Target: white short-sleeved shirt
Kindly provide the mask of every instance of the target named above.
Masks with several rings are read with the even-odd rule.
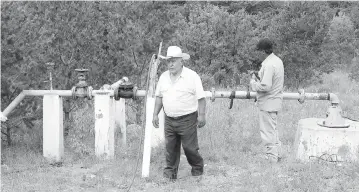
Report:
[[[166,71],[161,75],[157,84],[155,95],[162,98],[163,107],[165,112],[167,116],[174,117],[182,116],[188,114],[192,113],[198,110],[198,99],[205,98],[205,92],[204,92],[201,80],[198,74],[192,70],[184,67],[178,79],[174,82],[171,81],[170,75],[169,71]]]

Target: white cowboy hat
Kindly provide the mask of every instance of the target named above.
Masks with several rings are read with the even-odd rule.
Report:
[[[159,55],[159,57],[163,59],[176,58],[181,58],[185,60],[188,60],[190,57],[190,55],[186,53],[182,53],[182,50],[177,46],[169,46],[167,50],[167,56],[165,56]]]

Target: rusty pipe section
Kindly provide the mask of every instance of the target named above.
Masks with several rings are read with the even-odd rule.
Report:
[[[58,95],[64,97],[69,97],[73,96],[73,92],[70,90],[24,90],[17,96],[3,112],[3,114],[5,117],[23,100],[25,96],[35,96],[54,95]],[[307,93],[301,92],[303,93],[283,93],[283,99],[286,100],[326,100],[330,100],[332,105],[339,105],[339,98],[335,94],[331,93]],[[206,98],[211,98],[212,102],[216,98],[229,98],[231,94],[231,91],[217,91],[211,90],[213,91],[205,91]],[[240,91],[235,91],[234,99],[255,99],[257,94],[256,92]],[[95,96],[98,94],[108,94],[113,97],[116,90],[92,90],[91,95]],[[135,90],[135,97],[146,97],[146,91],[144,90]],[[121,83],[126,82],[124,78],[113,86],[116,87]]]
[[[116,82],[111,85],[110,88],[114,90],[118,88],[120,85],[129,81],[128,77],[123,77],[123,78]]]
[[[14,108],[25,98],[26,94],[25,95],[23,90],[9,105],[3,112],[3,114],[6,118]]]
[[[335,94],[331,93],[291,93],[287,92],[289,93],[283,93],[283,99],[286,100],[301,100],[299,99],[306,100],[330,100],[332,104],[339,104],[339,100],[337,96]],[[205,91],[206,97],[211,98],[213,101],[213,98],[227,98],[231,95],[231,91],[215,91],[211,90],[213,91]],[[240,91],[235,91],[235,95],[234,98],[239,99],[255,99],[258,93],[254,92]]]

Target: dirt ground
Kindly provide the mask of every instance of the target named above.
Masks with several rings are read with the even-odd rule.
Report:
[[[181,156],[181,161],[179,173],[179,178],[175,181],[170,181],[162,177],[162,171],[163,165],[158,159],[151,163],[150,177],[146,178],[140,178],[141,163],[139,164],[137,173],[133,184],[130,191],[174,191],[178,192],[183,191],[273,191],[346,191],[350,192],[359,191],[359,165],[351,163],[332,163],[321,161],[316,161],[309,163],[303,163],[292,161],[288,158],[277,164],[273,164],[266,161],[253,154],[249,154],[238,159],[231,159],[215,162],[210,160],[206,162],[205,171],[204,175],[197,177],[191,176],[189,166],[184,155]],[[49,164],[44,161],[30,166],[13,165],[9,166],[4,163],[1,167],[2,178],[1,184],[3,192],[20,192],[60,191],[95,192],[99,191],[104,192],[127,191],[131,182],[136,165],[135,161],[128,159],[117,159],[110,161],[99,161],[95,162],[91,160],[73,163],[65,162],[62,164]]]

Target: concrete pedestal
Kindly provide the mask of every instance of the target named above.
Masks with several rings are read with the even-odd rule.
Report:
[[[123,148],[124,147],[127,145],[127,133],[126,114],[126,108],[125,99],[122,98],[118,101],[114,101],[115,105],[115,129],[121,129],[119,130],[120,134],[120,138],[119,138]]]
[[[63,104],[62,97],[55,95],[44,95],[43,100],[43,155],[47,160],[52,161],[59,162],[62,160],[64,153],[64,148],[63,125]]]
[[[109,95],[109,92],[104,91],[103,93],[97,93],[94,99],[95,111],[95,153],[97,157],[105,159],[114,159],[114,129],[115,125],[114,114],[115,114],[114,101]]]
[[[350,162],[359,160],[359,122],[351,121],[346,119],[345,122],[351,125],[349,128],[329,128],[320,126],[316,123],[325,119],[311,118],[306,119],[302,119],[299,121],[294,144],[295,154],[296,159],[303,161],[317,160],[320,159],[330,161],[346,161]]]

